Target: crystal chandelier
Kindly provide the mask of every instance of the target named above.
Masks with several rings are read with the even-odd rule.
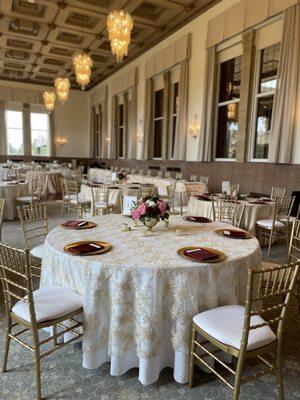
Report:
[[[59,77],[55,79],[55,85],[58,98],[64,106],[65,103],[68,99],[70,86],[70,82],[68,78]]]
[[[131,32],[133,28],[133,22],[132,18],[129,14],[121,10],[111,12],[108,16],[107,22],[107,26],[111,48],[113,55],[115,55],[118,63],[122,61],[124,56],[127,56],[128,52],[128,48],[130,43],[131,37]]]
[[[46,110],[50,112],[54,110],[55,106],[55,104],[56,96],[54,92],[50,91],[45,91],[43,94],[44,105],[45,105]]]
[[[76,54],[73,58],[73,64],[75,68],[76,82],[81,86],[81,90],[84,90],[86,85],[90,82],[91,73],[91,69],[93,64],[93,62],[90,56],[86,53],[78,53],[80,54]]]

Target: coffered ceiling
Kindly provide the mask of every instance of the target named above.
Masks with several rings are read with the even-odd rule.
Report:
[[[64,0],[0,0],[0,79],[21,81],[25,82],[52,85],[54,80],[58,76],[69,77],[73,88],[78,88],[75,79],[72,63],[72,57],[76,51],[82,49],[89,52],[93,60],[92,81],[90,87],[101,81],[130,61],[196,16],[200,14],[221,0]],[[128,56],[121,64],[117,63],[111,53],[107,35],[106,23],[107,15],[111,10],[123,8],[132,15],[134,22],[134,28],[132,34],[132,40]]]

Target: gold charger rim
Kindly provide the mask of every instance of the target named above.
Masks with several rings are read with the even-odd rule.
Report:
[[[92,221],[88,221],[87,220],[88,224],[80,227],[76,226],[75,227],[65,226],[63,222],[60,226],[66,229],[77,230],[90,229],[95,227],[98,225],[94,222]]]
[[[177,254],[181,257],[193,262],[204,264],[207,263],[217,263],[221,261],[224,261],[227,257],[224,253],[216,249],[204,246],[184,246],[186,247],[182,247],[177,250]],[[185,255],[184,252],[187,250],[199,249],[200,248],[209,251],[214,254],[219,255],[219,258],[214,260],[203,260],[205,261],[196,260],[190,257]]]
[[[83,241],[79,241],[70,243],[64,246],[63,251],[68,254],[76,256],[86,256],[97,255],[105,253],[109,251],[112,247],[110,243],[102,241],[92,240],[85,240]],[[94,243],[100,246],[101,244],[102,248],[93,252],[88,253],[84,254],[77,254],[69,251],[70,248],[75,247],[82,244],[88,244],[90,243]]]
[[[254,235],[247,231],[240,229],[224,228],[219,228],[213,231],[219,235],[219,236],[226,237],[232,239],[240,239],[244,240],[253,238],[254,236]],[[244,232],[246,236],[244,237],[237,237],[225,235],[223,234],[224,230],[240,232]]]

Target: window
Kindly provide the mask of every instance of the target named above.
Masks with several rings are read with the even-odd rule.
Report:
[[[6,120],[7,142],[7,155],[24,155],[24,150],[23,127],[23,115],[22,111],[6,110]]]
[[[176,82],[171,84],[171,102],[170,119],[169,140],[169,159],[173,159],[174,155],[175,140],[178,112],[178,108],[179,96],[178,98],[179,90],[179,82]]]
[[[153,158],[162,158],[163,138],[163,115],[164,93],[164,89],[161,89],[154,92],[154,112],[153,135]]]
[[[50,156],[50,134],[49,119],[49,115],[45,113],[40,113],[30,112],[30,122],[31,144],[31,154],[38,156]]]
[[[224,62],[220,63],[219,74],[219,92],[217,108],[217,113],[216,146],[215,157],[218,159],[235,159],[237,148],[238,121],[241,81],[241,68],[242,56],[237,56],[239,57],[232,58]]]
[[[118,104],[118,114],[117,118],[118,124],[118,156],[119,158],[123,158],[125,157],[124,150],[125,140],[124,136],[125,132],[124,117],[124,104]]]
[[[99,105],[94,108],[94,157],[99,158],[101,154],[102,133],[102,105]]]
[[[256,87],[255,116],[255,128],[253,152],[253,159],[268,159],[268,149],[270,140],[271,128],[271,122],[273,109],[274,97],[277,81],[277,76],[280,48],[280,42],[260,50],[258,64],[258,78]]]

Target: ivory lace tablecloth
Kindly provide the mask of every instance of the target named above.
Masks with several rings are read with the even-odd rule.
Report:
[[[14,184],[10,182],[0,181],[0,197],[6,200],[4,211],[4,217],[3,215],[4,220],[12,220],[17,218],[16,198],[19,197],[28,195],[28,186],[26,183],[22,183]]]
[[[274,210],[274,202],[268,202],[265,204],[254,204],[247,201],[240,201],[241,204],[245,204],[245,211],[243,219],[241,224],[241,228],[245,229],[251,233],[255,235],[256,233],[256,221],[262,219],[268,219],[272,217]],[[187,211],[188,215],[201,216],[213,219],[213,210],[211,201],[200,200],[192,195],[189,201],[188,209]]]
[[[141,237],[141,227],[134,228],[129,232],[121,232],[122,222],[129,222],[128,218],[120,215],[104,215],[92,219],[98,224],[96,228],[82,231],[68,230],[58,227],[49,233],[45,242],[45,251],[42,263],[41,286],[56,285],[69,287],[83,296],[84,310],[83,367],[91,369],[96,368],[107,361],[111,362],[110,371],[112,375],[120,375],[132,368],[139,367],[139,379],[144,384],[151,384],[158,379],[160,371],[166,367],[174,368],[174,379],[180,383],[186,383],[188,379],[189,348],[192,318],[197,313],[218,306],[243,302],[246,290],[247,267],[259,268],[261,256],[259,244],[255,238],[244,240],[221,237],[214,232],[216,228],[225,225],[218,223],[198,224],[186,222],[179,216],[171,217],[170,227],[166,228],[162,221],[156,226],[154,236]],[[178,256],[176,252],[179,247],[193,245],[213,247],[226,253],[227,259],[221,262],[212,264],[196,263]],[[81,257],[67,254],[62,251],[66,244],[81,240],[101,240],[111,243],[112,250],[102,255]],[[182,227],[182,236],[175,236],[175,227]]]

